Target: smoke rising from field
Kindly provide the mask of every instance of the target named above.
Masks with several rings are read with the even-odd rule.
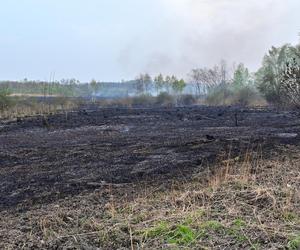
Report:
[[[118,0],[79,0],[42,0],[23,0],[3,1],[0,11],[1,20],[0,25],[0,79],[18,80],[26,78],[38,80],[48,80],[51,72],[55,72],[56,79],[69,78],[75,78],[81,81],[89,81],[93,78],[102,81],[116,81],[132,79],[142,72],[172,74],[179,76],[185,76],[192,68],[205,66],[209,67],[223,59],[232,62],[243,62],[253,70],[258,67],[264,54],[273,45],[281,45],[285,43],[295,43],[299,40],[297,35],[300,30],[299,18],[300,0],[294,0],[128,0],[124,1]]]
[[[154,74],[161,72],[169,74],[174,73],[184,76],[191,68],[198,67],[211,66],[224,59],[232,63],[244,62],[252,70],[256,70],[259,66],[263,56],[272,45],[281,45],[288,42],[294,43],[298,41],[297,34],[300,29],[299,22],[296,22],[297,12],[300,8],[300,2],[296,0],[289,0],[285,1],[279,0],[252,0],[248,1],[232,0],[219,0],[215,1],[205,0],[163,0],[159,2],[163,12],[164,18],[157,17],[160,24],[155,31],[137,40],[131,40],[120,52],[120,62],[127,72],[142,71]]]

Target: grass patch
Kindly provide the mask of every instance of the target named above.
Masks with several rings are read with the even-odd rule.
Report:
[[[296,250],[300,249],[300,235],[299,235],[295,237],[288,242],[287,247],[289,250]]]
[[[172,226],[170,223],[163,221],[161,222],[160,222],[155,226],[145,231],[144,234],[145,239],[152,238],[159,238],[170,244],[182,245],[191,244],[196,239],[196,235],[195,231],[191,228],[189,226],[180,224]]]
[[[208,221],[203,223],[201,226],[201,228],[209,230],[212,230],[217,232],[221,231],[224,227],[220,222],[212,220],[213,221]]]
[[[177,225],[175,229],[169,234],[169,238],[167,239],[168,243],[180,245],[184,245],[189,244],[195,241],[196,237],[196,232],[195,234],[194,230],[187,226],[183,225]]]
[[[283,215],[283,219],[287,222],[300,222],[299,219],[299,218],[298,214],[297,214],[293,212],[284,212]]]

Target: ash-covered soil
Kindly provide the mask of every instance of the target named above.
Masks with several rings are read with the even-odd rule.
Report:
[[[300,116],[295,112],[286,112],[269,109],[250,109],[199,107],[186,107],[184,108],[163,108],[141,109],[114,108],[104,109],[82,110],[65,114],[52,115],[45,117],[32,117],[0,122],[0,211],[16,210],[20,212],[29,210],[34,206],[56,202],[64,198],[95,190],[106,184],[135,183],[143,181],[162,182],[172,179],[188,178],[193,171],[204,168],[221,154],[230,151],[232,155],[238,155],[251,147],[261,148],[263,157],[269,157],[281,147],[287,144],[299,144]]]

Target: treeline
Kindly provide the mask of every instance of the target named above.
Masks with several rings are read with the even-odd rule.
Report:
[[[74,96],[76,92],[76,89],[80,88],[79,83],[78,81],[69,81],[66,83],[55,81],[56,82],[36,81],[30,81],[26,79],[25,79],[21,81],[1,81],[0,84],[2,89],[7,89],[13,94],[25,94],[31,95],[29,94],[36,95],[34,94],[45,95],[55,95]]]
[[[205,68],[193,69],[190,74],[191,82],[195,84],[198,93],[205,93],[207,103],[213,105],[239,104],[246,105],[252,104],[256,102],[262,102],[261,96],[270,104],[283,106],[295,107],[300,108],[300,44],[294,46],[287,44],[280,47],[272,47],[263,58],[262,65],[257,72],[252,73],[242,64],[228,66],[225,61],[211,68]]]
[[[75,79],[64,79],[60,81],[47,82],[45,81],[37,81],[24,79],[20,81],[1,81],[0,86],[3,88],[9,89],[10,92],[14,94],[33,95],[43,95],[47,96],[52,95],[69,97],[88,96],[92,94],[92,89],[89,83],[81,83]]]
[[[138,94],[146,94],[150,92],[153,93],[154,91],[157,95],[163,92],[166,92],[170,94],[182,94],[182,93],[186,86],[186,82],[182,79],[178,79],[175,75],[169,76],[165,76],[165,77],[161,74],[160,74],[152,79],[150,75],[146,73],[147,74],[141,74],[137,77],[135,81],[136,89]]]
[[[180,79],[173,75],[169,76],[158,75],[153,77],[146,73],[140,75],[135,79],[130,81],[114,82],[103,82],[92,80],[88,83],[81,83],[75,79],[63,79],[59,81],[45,82],[47,81],[33,81],[25,79],[21,81],[4,81],[0,82],[0,98],[2,103],[6,102],[8,95],[12,94],[75,97],[95,97],[120,98],[145,95],[157,96],[163,93],[175,96],[179,96],[183,94],[192,94],[196,97],[206,98],[206,103],[210,105],[227,105],[234,104],[249,105],[256,101],[261,101],[263,97],[268,103],[279,105],[287,105],[300,106],[300,72],[299,68],[300,62],[300,45],[294,46],[287,44],[280,47],[272,47],[264,57],[261,66],[257,72],[251,73],[243,63],[230,65],[224,61],[210,68],[195,68],[187,75],[186,80]]]
[[[93,79],[88,83],[82,83],[75,79],[64,79],[60,81],[47,82],[45,81],[33,81],[25,79],[20,81],[0,81],[0,87],[9,91],[14,94],[27,95],[43,95],[47,96],[52,95],[70,97],[91,97],[95,96],[104,97],[121,97],[150,94],[153,95],[158,94],[161,92],[167,92],[170,94],[177,94],[182,93],[186,86],[185,81],[174,76],[168,76],[164,77],[160,74],[157,78],[152,79],[149,74],[140,74],[135,80],[116,82],[101,82]]]

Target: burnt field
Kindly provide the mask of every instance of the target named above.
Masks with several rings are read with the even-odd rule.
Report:
[[[300,116],[297,112],[279,111],[272,109],[240,109],[233,107],[222,108],[206,107],[188,107],[184,108],[160,108],[138,109],[116,108],[99,109],[95,108],[61,114],[0,121],[0,214],[2,219],[3,246],[20,247],[22,241],[25,247],[42,247],[46,240],[42,240],[42,232],[35,228],[29,218],[44,216],[48,208],[54,208],[64,205],[71,210],[80,204],[86,197],[97,192],[97,206],[103,207],[110,195],[100,193],[113,187],[118,198],[134,199],[140,188],[132,188],[140,185],[166,188],[176,181],[188,181],[193,175],[209,168],[214,171],[214,163],[221,158],[240,158],[248,151],[258,152],[260,158],[266,159],[290,157],[286,147],[298,148],[300,141]],[[32,240],[32,245],[26,245],[29,239],[24,236],[29,231],[41,236]],[[13,239],[15,234],[19,235],[18,239]]]

